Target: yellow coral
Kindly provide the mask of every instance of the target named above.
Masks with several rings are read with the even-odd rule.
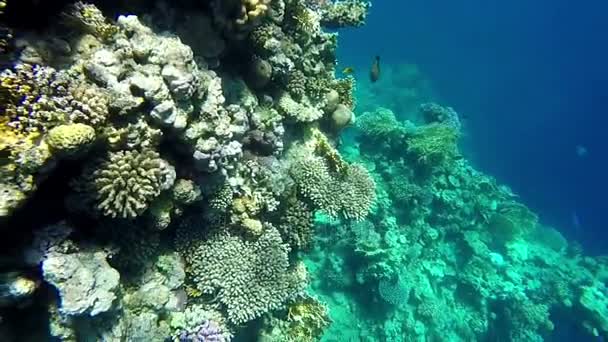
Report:
[[[73,6],[72,10],[67,15],[67,17],[72,19],[72,21],[78,24],[90,33],[104,41],[111,41],[112,39],[120,30],[118,26],[109,23],[101,11],[94,5],[81,2],[77,2]]]
[[[3,152],[14,159],[21,153],[34,147],[38,142],[41,134],[37,132],[22,132],[8,125],[9,119],[6,117],[0,117],[0,152]]]
[[[242,0],[241,16],[235,20],[238,25],[244,25],[249,24],[254,22],[263,16],[267,11],[270,0]]]
[[[325,158],[332,170],[341,175],[343,175],[347,169],[348,165],[342,158],[338,152],[331,144],[328,139],[326,135],[319,130],[315,128],[311,130],[314,144],[314,149],[316,154],[324,158]]]
[[[241,223],[244,229],[249,233],[254,236],[260,236],[263,232],[263,225],[261,221],[256,219],[246,218],[244,219],[243,219]]]
[[[67,155],[72,155],[85,149],[95,140],[95,131],[93,127],[83,124],[76,123],[78,124],[72,124],[62,125],[52,128],[47,134],[45,141],[55,152]]]
[[[249,216],[253,216],[259,213],[261,209],[259,203],[252,197],[248,196],[245,196],[234,199],[232,207],[235,212],[239,214],[245,214]]]
[[[318,341],[323,334],[324,331],[331,323],[327,307],[323,303],[312,297],[303,297],[288,307],[287,321],[289,322],[289,328],[287,334],[289,341],[307,342]]]

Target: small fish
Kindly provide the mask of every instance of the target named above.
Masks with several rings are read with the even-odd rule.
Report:
[[[578,157],[584,157],[588,155],[588,151],[586,147],[582,145],[577,145],[576,148],[576,153]]]
[[[573,226],[574,227],[576,231],[581,231],[581,222],[579,217],[577,213],[575,212],[573,212],[571,217]]]
[[[370,74],[370,79],[372,83],[374,83],[379,80],[381,71],[380,68],[380,56],[375,56],[375,58],[371,67]]]
[[[343,74],[346,75],[352,75],[354,72],[354,68],[352,67],[345,67],[342,71]]]

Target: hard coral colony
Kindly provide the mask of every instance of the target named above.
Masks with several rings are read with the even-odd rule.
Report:
[[[14,246],[2,249],[7,271],[0,274],[0,334],[5,340],[120,341],[228,341],[241,338],[263,341],[317,341],[322,338],[369,341],[479,340],[506,329],[509,340],[536,341],[553,328],[549,313],[553,308],[577,313],[583,327],[596,336],[608,336],[605,261],[579,256],[555,230],[540,226],[538,219],[509,192],[459,158],[457,143],[461,127],[455,110],[430,103],[420,107],[426,122],[420,125],[401,120],[388,108],[367,112],[355,120],[354,77],[335,78],[337,34],[326,29],[363,25],[371,4],[358,0],[328,1],[296,0],[210,0],[201,2],[180,1],[149,6],[139,1],[126,1],[124,7],[78,2],[67,5],[57,20],[39,27],[20,26],[19,42],[1,41],[0,46],[9,48],[11,64],[0,73],[0,224],[17,236]],[[356,131],[356,146],[338,149],[336,137],[349,125]],[[374,319],[361,304],[371,301],[380,313]],[[0,1],[0,16],[18,9]]]
[[[0,205],[3,222],[15,225],[36,201],[58,195],[44,188],[51,182],[62,188],[57,213],[34,220],[33,241],[28,243],[24,264],[41,272],[12,273],[2,280],[8,287],[6,306],[21,302],[36,289],[19,290],[17,285],[32,277],[30,284],[46,283],[56,290],[54,300],[48,301],[50,335],[66,340],[126,340],[227,341],[240,332],[241,326],[264,317],[286,318],[289,306],[304,297],[308,274],[298,252],[312,243],[314,211],[320,209],[347,219],[363,219],[372,206],[375,185],[365,169],[340,159],[345,174],[319,174],[338,195],[343,184],[350,187],[342,202],[329,209],[307,197],[308,187],[295,177],[297,166],[304,160],[338,155],[332,142],[317,126],[333,125],[332,116],[340,115],[338,130],[349,124],[351,112],[333,90],[336,35],[321,30],[322,14],[341,25],[355,24],[339,6],[313,9],[300,1],[216,0],[184,14],[179,7],[170,8],[172,19],[159,9],[140,17],[120,14],[124,9],[77,2],[67,6],[45,36],[24,31],[12,56],[14,62],[1,72],[2,120],[2,169]],[[325,325],[311,321],[315,326],[298,328],[320,337]],[[231,63],[234,58],[250,61],[239,75]],[[321,153],[314,145],[322,140],[326,146]],[[197,39],[199,28],[205,28],[207,36]],[[3,326],[9,327],[11,316],[4,316]],[[348,201],[349,194],[361,196],[360,200]],[[177,34],[162,32],[160,27],[168,28]],[[365,13],[357,14],[360,26]],[[289,14],[306,15],[297,19]]]

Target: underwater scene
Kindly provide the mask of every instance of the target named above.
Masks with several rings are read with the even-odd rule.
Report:
[[[608,124],[608,4],[598,0],[512,1],[506,2],[418,0],[122,0],[0,0],[0,342],[230,342],[469,342],[605,341],[608,337],[608,265],[606,128]]]

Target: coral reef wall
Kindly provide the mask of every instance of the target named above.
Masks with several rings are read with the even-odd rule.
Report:
[[[389,77],[408,86],[401,98],[380,109],[374,95],[355,94],[355,77],[336,77],[336,51],[340,28],[362,26],[372,5],[362,0],[227,0],[147,2],[133,0],[122,3],[68,1],[52,3],[0,1],[0,15],[12,15],[8,28],[0,27],[3,68],[0,79],[0,230],[7,239],[0,242],[0,333],[3,341],[255,341],[458,341],[487,340],[539,341],[553,329],[552,310],[567,311],[590,335],[608,337],[606,259],[585,257],[554,230],[541,225],[535,215],[506,187],[475,170],[460,154],[458,146],[462,126],[455,109],[428,102],[431,91],[413,67]],[[47,10],[44,21],[29,21],[22,7],[30,5],[32,11]],[[419,120],[415,124],[406,120],[413,112]],[[350,136],[352,143],[340,144]]]
[[[180,1],[149,4],[133,0],[114,6],[104,3],[67,1],[50,6],[31,2],[32,9],[49,10],[47,22],[28,22],[21,4],[0,3],[1,15],[23,16],[23,25],[7,28],[0,45],[7,64],[0,73],[0,220],[3,232],[16,235],[18,243],[3,253],[0,317],[3,336],[15,341],[30,338],[28,330],[65,340],[227,341],[249,330],[283,340],[317,339],[330,322],[325,305],[307,293],[308,275],[301,258],[314,234],[312,217],[319,210],[348,221],[365,219],[375,199],[375,184],[365,167],[344,161],[336,150],[336,136],[353,121],[353,83],[334,76],[337,35],[323,29],[363,25],[370,5],[360,1],[319,2],[299,0],[214,0],[198,2]],[[14,312],[30,312],[35,329],[27,330]],[[44,211],[47,201],[53,201],[53,214]],[[305,176],[323,180],[322,184],[309,183]],[[318,168],[309,169],[308,160],[316,160]],[[331,196],[340,196],[341,200],[330,204]]]

